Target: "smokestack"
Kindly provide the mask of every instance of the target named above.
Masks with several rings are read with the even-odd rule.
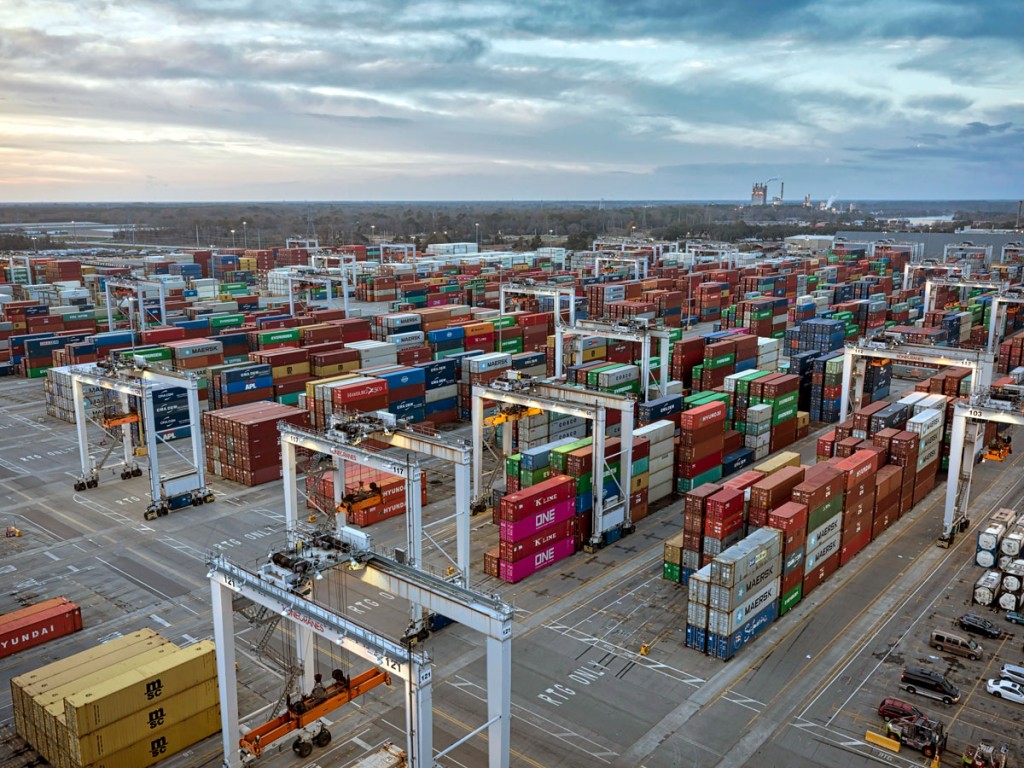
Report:
[[[1020,229],[1021,223],[1021,216],[1022,206],[1024,206],[1024,201],[1018,200],[1018,208],[1015,229]]]
[[[784,202],[784,182],[780,181],[780,203]]]

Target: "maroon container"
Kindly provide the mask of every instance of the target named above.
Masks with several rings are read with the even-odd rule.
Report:
[[[835,573],[839,566],[839,561],[840,553],[837,551],[834,555],[819,563],[812,571],[805,573],[804,577],[802,595],[805,598],[815,589],[829,577]]]
[[[502,560],[500,564],[500,578],[509,583],[515,583],[573,554],[576,550],[576,536],[571,536],[554,543],[524,558],[514,561]]]
[[[870,542],[872,538],[872,525],[867,525],[862,528],[858,534],[843,544],[840,550],[839,557],[839,567],[844,566]]]
[[[526,538],[516,541],[502,539],[499,543],[499,552],[501,560],[516,561],[533,554],[553,543],[571,536],[575,537],[578,531],[579,518],[573,516],[536,532]],[[509,525],[503,521],[502,525]]]
[[[515,521],[501,520],[499,534],[502,542],[519,542],[573,517],[575,513],[575,499],[569,498],[554,504],[549,508],[531,513]]]
[[[80,607],[73,603],[67,602],[29,615],[25,615],[3,623],[0,627],[0,659],[73,633],[83,628]]]

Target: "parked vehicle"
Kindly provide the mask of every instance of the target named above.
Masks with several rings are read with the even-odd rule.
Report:
[[[878,711],[879,716],[888,721],[908,717],[914,717],[925,716],[925,713],[911,703],[892,697],[887,697],[879,704]]]
[[[958,634],[939,629],[934,629],[930,636],[929,644],[941,653],[949,653],[966,657],[972,660],[980,659],[984,652],[982,646],[972,639]]]
[[[986,690],[998,698],[1002,698],[1017,703],[1024,704],[1024,688],[1019,684],[1010,680],[1004,679],[991,679],[987,681]]]
[[[1002,636],[1002,630],[995,624],[989,620],[974,614],[966,614],[961,616],[957,619],[957,623],[960,628],[968,632],[985,636],[990,638],[997,639]]]
[[[1003,665],[1000,671],[1000,678],[1012,681],[1024,687],[1024,666],[1007,663]]]
[[[930,758],[942,753],[946,749],[947,738],[942,724],[923,716],[918,716],[891,720],[886,727],[886,735],[900,742],[901,745],[908,746],[918,750],[926,757]]]
[[[900,687],[912,694],[918,694],[939,700],[948,705],[954,704],[960,700],[960,692],[944,675],[933,670],[918,666],[910,665],[905,668],[901,676]]]
[[[1016,624],[1024,624],[1024,613],[1019,612],[1015,611],[1010,611],[1005,615],[1005,619],[1011,623]]]

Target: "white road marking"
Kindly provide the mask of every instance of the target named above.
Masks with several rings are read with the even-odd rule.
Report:
[[[61,558],[52,552],[48,550],[47,550],[43,553],[50,558],[55,561],[57,561],[61,560]]]
[[[153,621],[165,627],[170,627],[171,625],[170,623],[163,619],[159,616],[155,614],[151,614],[150,617]]]

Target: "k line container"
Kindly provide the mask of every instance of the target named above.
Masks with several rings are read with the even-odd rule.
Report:
[[[572,536],[553,544],[525,558],[515,561],[508,561],[502,560],[500,564],[500,577],[506,582],[515,583],[575,553],[576,537]]]

